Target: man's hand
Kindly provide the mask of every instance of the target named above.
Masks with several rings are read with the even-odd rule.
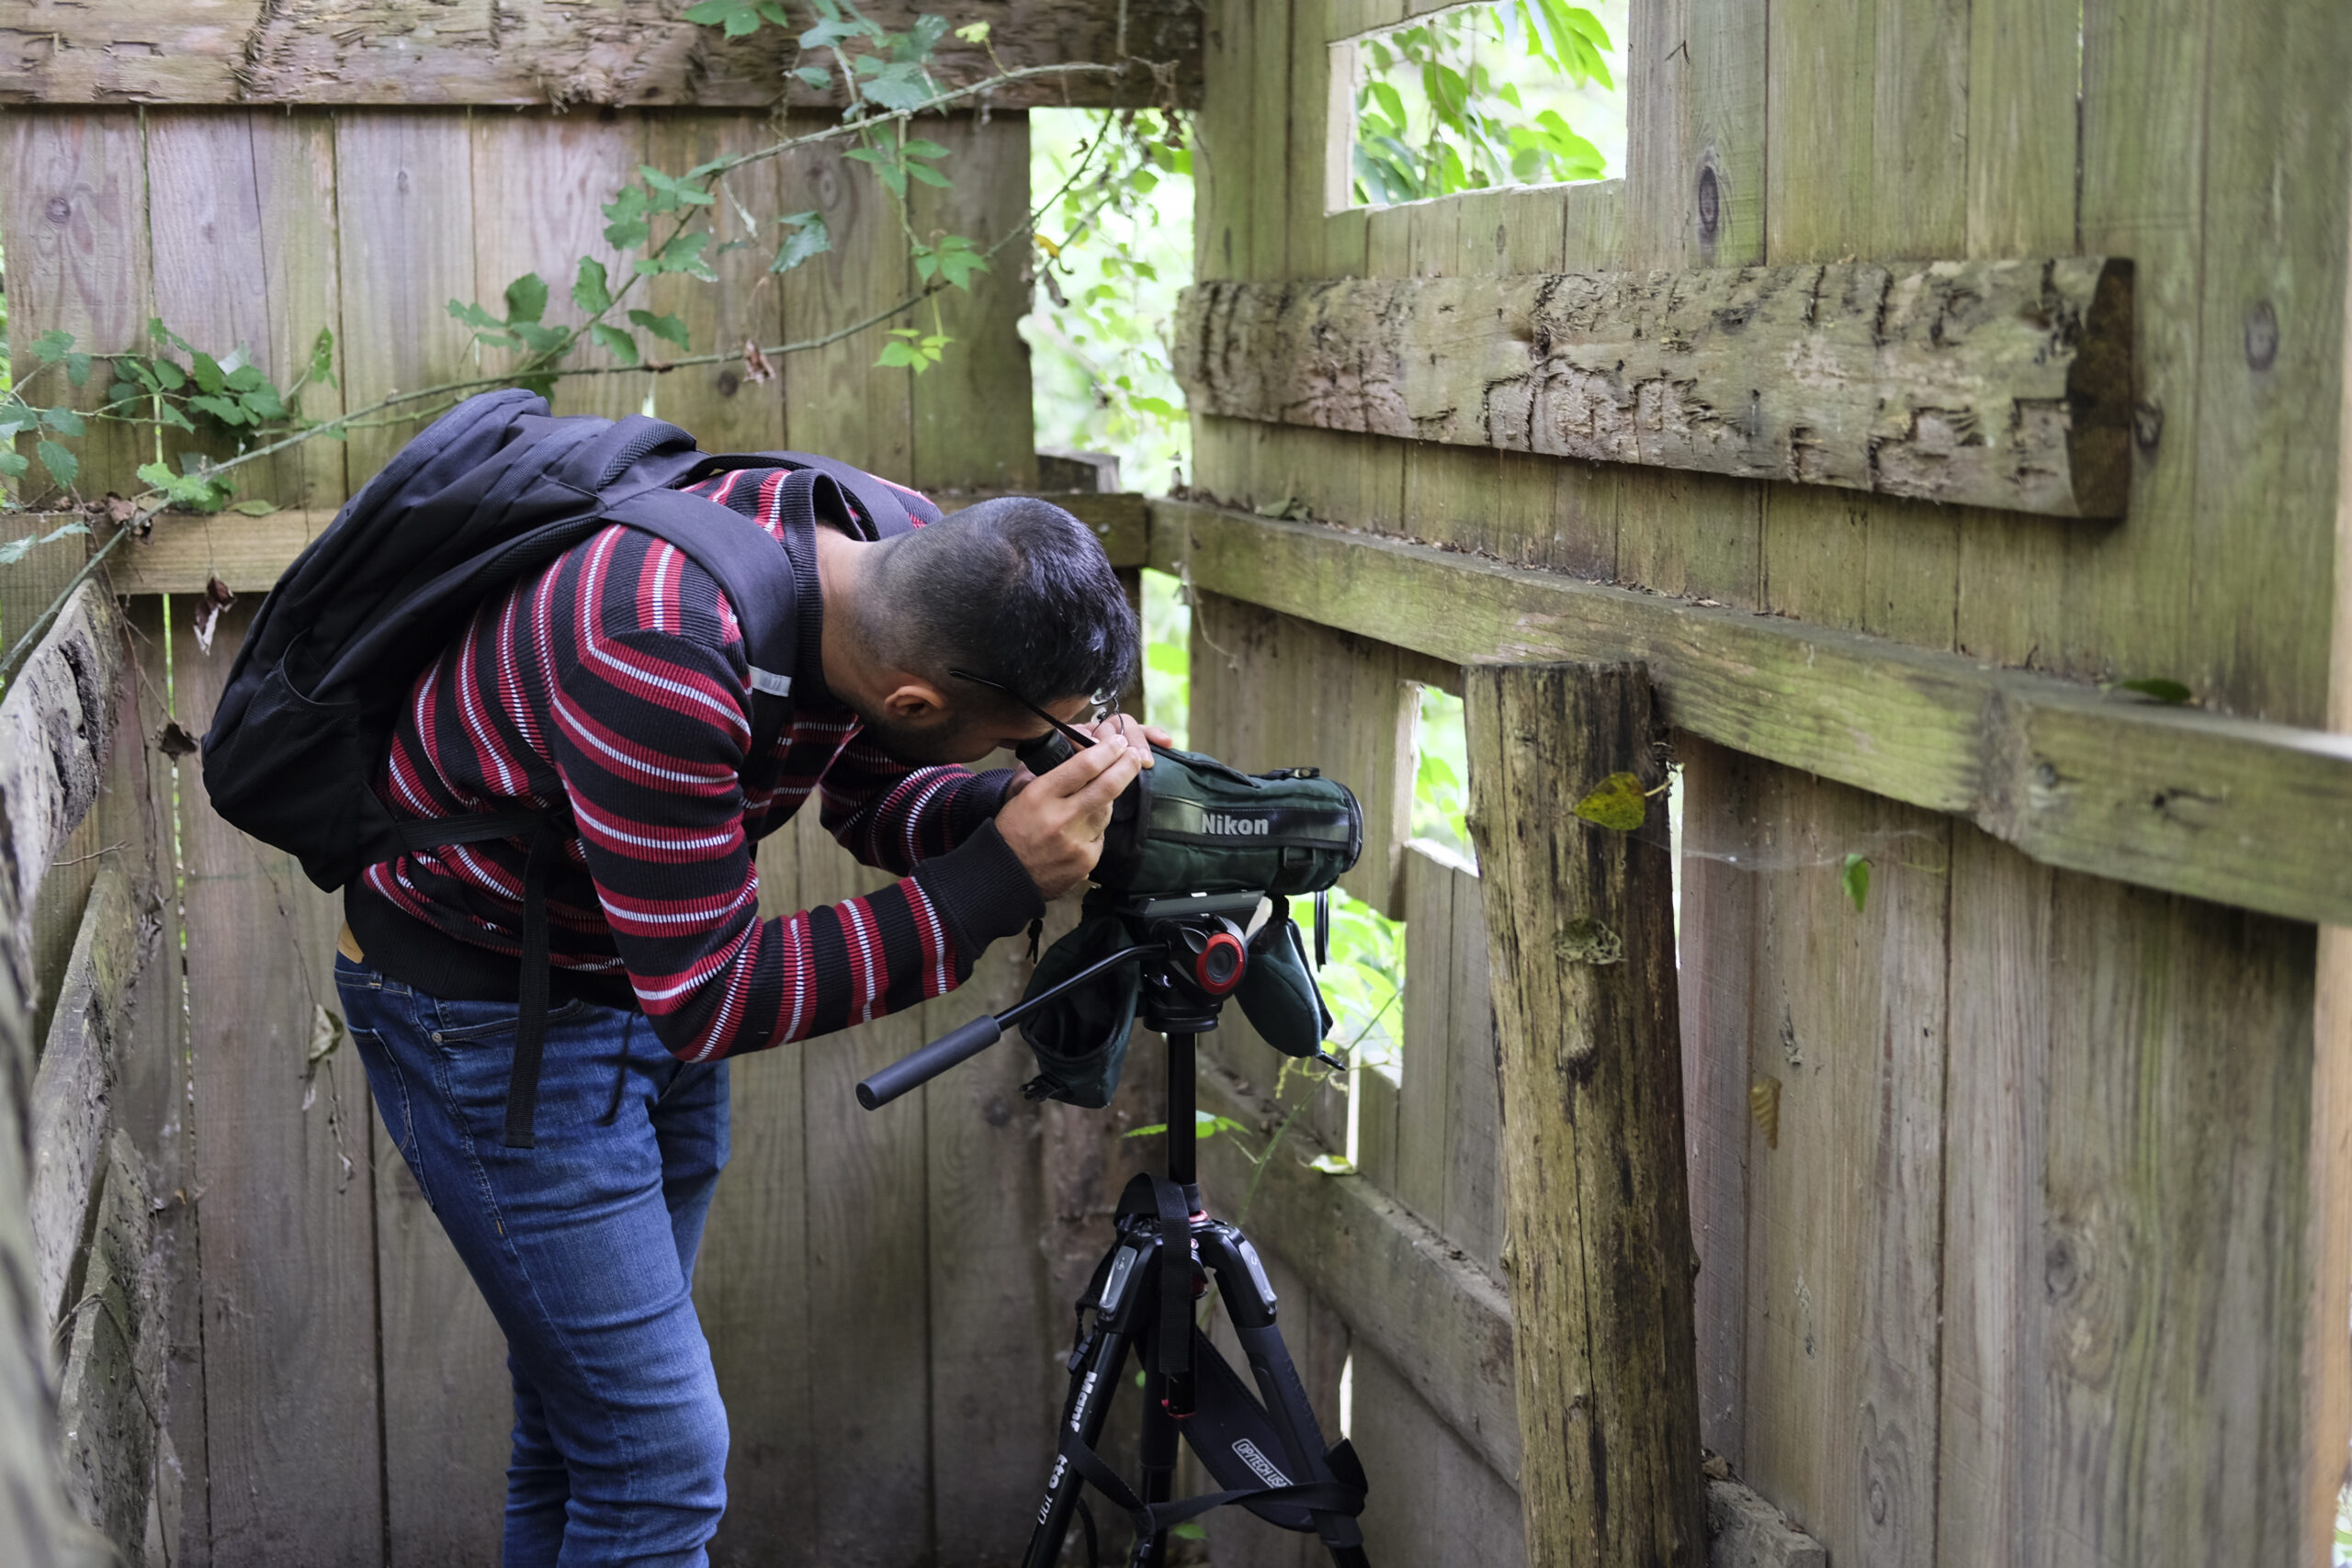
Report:
[[[998,829],[1049,902],[1085,879],[1098,863],[1114,800],[1149,761],[1139,725],[1131,742],[1122,734],[1107,735],[1042,776],[1029,781],[1010,796],[997,816]]]

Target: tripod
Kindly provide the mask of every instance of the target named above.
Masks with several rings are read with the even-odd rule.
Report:
[[[1164,1564],[1172,1527],[1219,1506],[1239,1505],[1283,1529],[1317,1534],[1337,1568],[1369,1568],[1357,1522],[1366,1493],[1363,1471],[1346,1439],[1327,1450],[1303,1384],[1276,1326],[1277,1301],[1255,1248],[1238,1227],[1206,1215],[1196,1178],[1196,1036],[1216,1028],[1222,1006],[1247,969],[1247,948],[1234,917],[1256,908],[1258,894],[1137,901],[1126,913],[1144,940],[1003,1015],[976,1020],[859,1085],[859,1100],[871,1109],[992,1043],[1018,1015],[1125,961],[1141,964],[1140,1021],[1167,1040],[1166,1176],[1136,1176],[1121,1198],[1114,1238],[1078,1305],[1080,1331],[1068,1362],[1070,1382],[1058,1429],[1057,1451],[1023,1568],[1055,1568],[1088,1483],[1129,1513],[1136,1531],[1128,1568]],[[1139,1484],[1132,1488],[1095,1452],[1131,1348],[1144,1371]],[[1193,1321],[1193,1307],[1213,1277],[1255,1383],[1255,1394]],[[1171,1498],[1180,1438],[1189,1443],[1222,1490],[1182,1500]]]

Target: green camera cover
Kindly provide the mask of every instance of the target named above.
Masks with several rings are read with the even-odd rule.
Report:
[[[1105,1107],[1118,1086],[1133,1034],[1141,988],[1138,964],[1120,964],[1030,1014],[1020,1026],[1038,1063],[1039,1074],[1023,1089],[1030,1100],[1054,1099],[1092,1110]],[[1261,1037],[1278,1050],[1295,1057],[1314,1056],[1332,1023],[1313,977],[1298,927],[1288,918],[1286,901],[1275,898],[1272,914],[1250,939],[1248,965],[1232,997]],[[1140,935],[1103,892],[1090,893],[1079,925],[1051,946],[1039,962],[1024,992],[1024,999],[1043,993],[1090,965],[1136,942]]]

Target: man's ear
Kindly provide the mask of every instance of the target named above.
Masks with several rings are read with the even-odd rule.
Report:
[[[918,677],[902,675],[883,701],[883,710],[893,720],[919,725],[933,722],[947,709],[947,698],[938,687]]]

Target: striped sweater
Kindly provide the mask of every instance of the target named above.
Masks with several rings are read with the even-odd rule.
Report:
[[[786,527],[776,504],[781,469],[726,473],[694,488],[778,536],[801,582],[792,716],[768,759],[750,758],[750,677],[739,626],[716,581],[670,544],[617,525],[599,533],[482,605],[467,629],[414,682],[375,788],[398,818],[440,818],[483,811],[560,808],[576,827],[547,884],[554,994],[641,1009],[673,1054],[701,1062],[827,1032],[911,1005],[962,983],[982,948],[1043,912],[1036,887],[993,825],[1009,774],[901,764],[862,736],[860,720],[825,688],[820,658],[821,611],[811,538]],[[370,964],[429,994],[503,999],[514,997],[527,841],[499,840],[417,852],[370,867],[346,894],[346,917]],[[753,844],[786,822],[813,792],[820,796],[820,820],[856,859],[905,878],[868,897],[761,919]]]

